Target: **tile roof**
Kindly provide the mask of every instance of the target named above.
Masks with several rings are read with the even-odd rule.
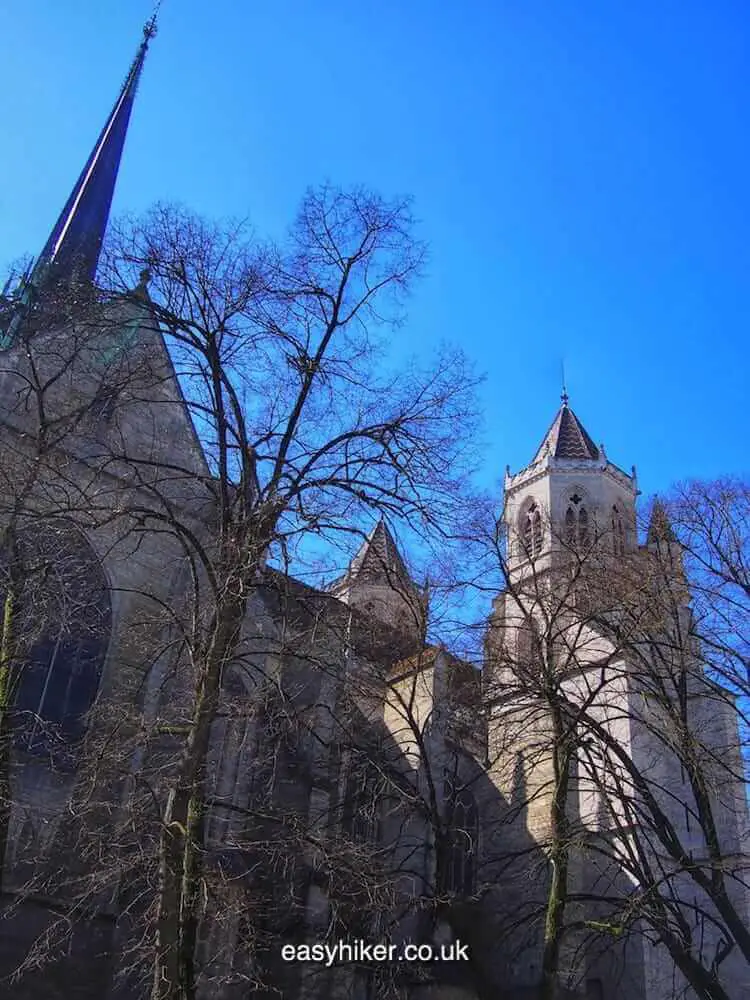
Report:
[[[384,519],[382,517],[369,534],[352,560],[345,574],[334,582],[329,589],[334,590],[342,584],[356,579],[365,580],[384,578],[413,586],[409,573],[401,556],[396,543]]]
[[[534,464],[548,455],[557,458],[599,460],[601,453],[579,420],[564,400],[534,458]]]

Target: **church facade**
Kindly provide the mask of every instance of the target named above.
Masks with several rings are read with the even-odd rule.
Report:
[[[665,669],[652,654],[665,630],[691,619],[677,541],[657,506],[644,545],[638,540],[636,474],[618,468],[583,427],[564,394],[552,424],[527,468],[506,476],[502,517],[506,586],[493,602],[481,671],[424,639],[430,594],[414,582],[388,522],[379,520],[342,576],[321,592],[268,567],[248,605],[240,663],[228,675],[212,733],[205,824],[205,903],[195,942],[200,996],[301,998],[407,996],[420,1000],[483,1000],[490,997],[535,997],[550,962],[558,969],[559,996],[592,1000],[666,1000],[686,994],[691,969],[670,952],[668,913],[690,913],[689,950],[699,967],[719,969],[727,998],[750,995],[747,965],[729,942],[714,899],[643,819],[642,796],[693,860],[706,853],[690,776],[663,737],[668,722],[646,689]],[[0,975],[26,966],[12,993],[18,998],[147,996],[150,986],[139,949],[147,916],[149,806],[179,747],[183,689],[169,609],[181,601],[189,568],[173,539],[137,528],[136,512],[157,488],[198,536],[210,536],[211,502],[196,484],[211,477],[165,343],[149,319],[148,275],[129,298],[87,308],[78,295],[65,322],[32,309],[45,283],[67,277],[93,284],[136,90],[156,23],[151,21],[114,108],[44,249],[0,314],[2,341],[3,528],[15,538],[3,583],[5,605],[18,586],[27,598],[14,633],[25,662],[2,722],[7,770]],[[731,774],[743,772],[732,700],[703,676],[698,649],[693,659],[684,669],[696,728],[718,757],[733,757]],[[292,949],[335,943],[337,936],[404,949],[410,942],[445,950],[452,960],[374,961],[366,954],[344,962],[296,961]],[[741,863],[749,832],[743,783],[717,777],[713,801],[723,856]],[[641,609],[650,573],[648,607],[670,604],[670,622],[625,627],[622,607]],[[122,750],[94,773],[90,765],[99,725]],[[748,901],[741,877],[730,884],[731,908],[748,926]],[[101,359],[123,359],[122,386],[101,385]],[[649,901],[647,874],[657,872],[670,889],[669,905]],[[88,883],[90,871],[104,867],[110,830],[112,877]],[[156,471],[151,478],[131,474],[123,454]],[[677,587],[656,579],[666,552]],[[47,932],[65,915],[66,939]],[[555,891],[566,907],[550,907]]]

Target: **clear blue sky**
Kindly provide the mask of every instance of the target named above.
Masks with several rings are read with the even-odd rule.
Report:
[[[437,0],[381,0],[376,5],[327,0],[212,0],[165,0],[139,93],[117,192],[115,211],[140,211],[157,199],[177,199],[209,215],[249,215],[262,232],[281,234],[307,183],[364,183],[388,194],[412,193],[431,252],[430,272],[416,291],[405,336],[420,353],[447,339],[460,343],[486,373],[487,485],[499,482],[506,462],[516,469],[530,460],[559,402],[561,360],[564,356],[572,405],[596,441],[603,441],[612,460],[628,469],[635,462],[645,495],[685,477],[747,472],[750,399],[750,137],[750,11],[743,2],[693,0],[611,3],[594,0],[478,0],[464,5]],[[145,0],[6,0],[0,80],[0,267],[24,253],[38,253],[115,98],[151,9]]]

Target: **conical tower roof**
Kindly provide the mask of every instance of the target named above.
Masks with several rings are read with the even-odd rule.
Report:
[[[366,581],[381,579],[404,585],[414,586],[394,538],[384,519],[382,517],[370,532],[350,564],[346,572],[331,586],[333,590],[345,582]]]
[[[600,459],[601,453],[578,418],[569,406],[567,394],[563,392],[562,403],[533,460],[534,464],[547,456],[563,459],[579,459],[596,461]]]

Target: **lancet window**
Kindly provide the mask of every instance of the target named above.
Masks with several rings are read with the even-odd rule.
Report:
[[[591,542],[591,525],[588,511],[582,502],[582,498],[578,493],[574,493],[570,498],[565,515],[564,540],[567,547],[572,548],[587,548]]]
[[[612,512],[611,525],[612,529],[613,547],[615,555],[624,555],[625,551],[625,530],[623,517],[617,505],[613,505]]]
[[[342,830],[353,840],[365,843],[375,843],[380,838],[380,797],[376,778],[372,775],[363,774],[361,768],[352,768],[347,777],[341,819]]]
[[[478,810],[475,798],[468,788],[463,788],[454,794],[451,781],[446,779],[446,796],[451,814],[448,847],[445,860],[445,886],[448,891],[461,896],[469,896],[475,891],[476,883],[479,824]]]
[[[532,503],[524,515],[522,526],[522,536],[524,552],[530,558],[534,558],[541,553],[543,541],[543,532],[541,515],[541,511],[536,503]]]

